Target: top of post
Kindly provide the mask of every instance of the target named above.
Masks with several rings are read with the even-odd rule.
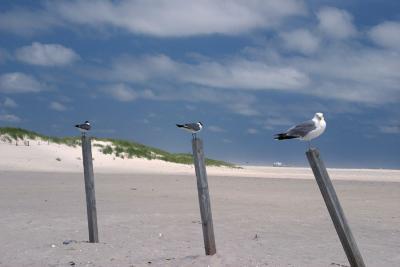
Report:
[[[192,135],[192,139],[195,140],[202,140],[196,135],[198,134],[194,133]]]
[[[193,136],[192,141],[195,142],[202,142],[202,139],[196,136]]]

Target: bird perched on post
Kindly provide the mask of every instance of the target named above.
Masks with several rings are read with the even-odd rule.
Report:
[[[273,138],[277,140],[294,139],[298,139],[308,141],[310,147],[311,145],[311,140],[321,135],[325,131],[326,127],[326,123],[324,119],[323,113],[315,113],[314,117],[310,120],[299,124],[290,128],[285,132],[276,134]]]
[[[193,123],[177,124],[175,125],[179,128],[182,128],[187,131],[191,133],[193,138],[196,138],[196,133],[200,131],[203,127],[203,124],[200,122],[196,122],[198,123]]]
[[[91,129],[91,125],[90,125],[89,121],[86,121],[82,124],[78,124],[74,126],[80,130],[78,131],[80,131],[84,134],[90,130]]]

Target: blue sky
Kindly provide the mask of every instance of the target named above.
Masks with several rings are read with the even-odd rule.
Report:
[[[267,164],[278,161],[293,165],[307,165],[304,152],[307,144],[297,141],[276,142],[272,138],[273,134],[285,130],[295,123],[311,119],[315,112],[323,112],[327,122],[327,131],[313,143],[319,148],[328,166],[345,167],[400,168],[400,1],[300,1],[292,0],[256,1],[221,0],[187,1],[182,0],[138,1],[93,1],[2,1],[0,5],[0,125],[28,128],[48,135],[67,136],[78,134],[71,125],[89,119],[93,125],[93,135],[129,139],[175,152],[190,152],[190,135],[175,129],[175,123],[201,121],[206,125],[201,135],[204,140],[207,156],[240,163]]]

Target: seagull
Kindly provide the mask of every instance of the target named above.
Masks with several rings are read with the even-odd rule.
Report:
[[[91,126],[89,122],[90,121],[86,121],[82,124],[78,124],[74,126],[77,128],[84,134],[90,130],[91,128]]]
[[[176,125],[178,128],[182,128],[191,133],[192,133],[193,138],[196,138],[196,133],[200,131],[203,127],[203,124],[200,122],[196,122],[198,123],[194,123],[176,124]]]
[[[326,123],[324,119],[323,113],[318,112],[314,115],[313,119],[299,124],[290,128],[285,132],[274,135],[274,139],[278,140],[293,139],[297,138],[304,141],[308,141],[310,148],[311,144],[311,140],[321,135],[325,131],[326,127]]]

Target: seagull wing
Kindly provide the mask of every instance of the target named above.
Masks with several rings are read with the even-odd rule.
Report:
[[[188,124],[184,124],[184,128],[190,129],[195,131],[199,131],[201,129],[198,123],[186,123]]]
[[[80,125],[75,125],[75,127],[76,127],[83,130],[89,131],[91,128],[91,126],[86,124],[78,124]]]
[[[86,124],[84,124],[83,123],[82,128],[88,131],[91,129],[91,126]]]
[[[287,130],[286,134],[290,136],[302,137],[306,136],[309,132],[317,128],[314,122],[315,121],[310,120],[305,122],[304,122],[297,125]]]

